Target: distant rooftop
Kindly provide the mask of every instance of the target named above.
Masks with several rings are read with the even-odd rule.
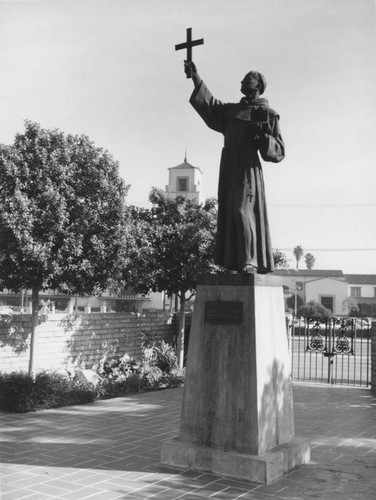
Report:
[[[344,278],[345,276],[342,270],[328,270],[306,269],[301,269],[297,270],[293,269],[276,269],[274,272],[275,275],[283,276],[310,277],[331,277]]]
[[[376,287],[376,275],[374,274],[346,274],[345,277],[347,282],[351,284],[370,285],[375,285]]]
[[[280,276],[302,277],[317,278],[340,278],[344,279],[347,283],[355,285],[372,285],[376,286],[376,274],[344,274],[342,270],[335,270],[299,269],[298,271],[295,269],[276,269],[274,272],[275,275]]]
[[[202,174],[202,172],[200,169],[200,168],[194,166],[187,162],[187,161],[186,157],[182,163],[174,167],[170,167],[168,168],[169,170],[176,169],[196,169],[200,171]]]

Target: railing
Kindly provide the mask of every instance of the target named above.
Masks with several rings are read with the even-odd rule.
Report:
[[[324,320],[306,319],[294,319],[290,322],[288,330],[292,367],[292,378],[296,380],[368,387],[371,381],[371,352],[370,323],[367,319],[347,318],[333,318]]]

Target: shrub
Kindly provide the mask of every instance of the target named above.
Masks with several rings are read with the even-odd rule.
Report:
[[[115,380],[126,379],[130,375],[135,373],[139,371],[140,365],[140,361],[133,358],[126,354],[123,356],[117,356],[109,357],[107,353],[100,361],[98,366],[96,368],[97,373],[102,377],[108,380]]]
[[[298,316],[305,318],[309,318],[317,320],[324,320],[333,316],[333,312],[326,308],[320,303],[313,301],[311,301],[306,304],[300,307],[297,312]]]
[[[286,299],[286,305],[290,310],[295,311],[295,294],[293,294]],[[304,304],[303,300],[300,295],[296,294],[296,304],[297,308],[300,308]]]
[[[61,373],[45,371],[37,374],[34,381],[27,373],[17,372],[6,374],[0,374],[0,410],[19,412],[27,412],[43,409],[82,404],[95,401],[97,399],[105,399],[123,396],[130,393],[180,386],[184,381],[185,371],[177,367],[177,358],[173,348],[168,344],[162,341],[151,344],[143,348],[144,356],[138,360],[127,355],[121,356],[113,356],[108,353],[103,357],[96,368],[97,373],[103,378],[96,387],[88,382],[80,380],[71,380],[68,376]]]
[[[137,364],[131,364],[135,369],[123,377],[117,377],[111,372],[108,378],[105,377],[97,389],[99,398],[104,399],[123,396],[132,393],[171,387],[179,387],[184,383],[185,369],[181,369],[177,367],[172,368],[168,373],[162,370],[156,365],[155,360],[154,351],[150,349],[144,349],[145,355],[141,360],[137,360]]]
[[[166,373],[169,373],[178,366],[178,360],[175,351],[167,342],[162,341],[154,346],[154,351],[155,365],[161,370]]]
[[[184,383],[185,377],[185,368],[181,368],[177,366],[176,368],[172,369],[170,373],[168,375],[168,387],[179,387]]]
[[[136,373],[130,374],[127,380],[127,391],[122,395],[124,395],[129,392],[140,392],[141,388],[141,379],[140,374]]]
[[[13,373],[0,375],[0,410],[19,412],[24,412],[33,411],[33,393],[34,385],[32,377],[25,373],[19,372],[20,373],[15,372]]]
[[[129,379],[116,380],[112,380],[104,379],[97,387],[97,394],[99,399],[108,399],[123,396],[130,392],[137,392],[131,390],[129,384]]]
[[[146,362],[143,365],[141,369],[141,384],[140,389],[153,389],[158,388],[162,386],[162,376],[163,374],[161,369],[154,365]]]
[[[0,410],[18,412],[20,413],[34,411],[40,409],[55,408],[63,406],[82,404],[92,402],[96,399],[97,395],[95,389],[90,384],[82,382],[75,382],[60,374],[52,372],[41,372],[36,375],[35,380],[28,374],[21,372],[15,372],[7,374],[0,374]]]

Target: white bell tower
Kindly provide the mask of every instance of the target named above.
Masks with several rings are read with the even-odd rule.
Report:
[[[174,167],[169,167],[169,182],[166,188],[166,193],[171,197],[183,196],[189,199],[194,199],[198,202],[202,202],[201,183],[201,179],[202,171],[197,167],[195,167],[187,162],[187,155],[185,154],[184,162]]]

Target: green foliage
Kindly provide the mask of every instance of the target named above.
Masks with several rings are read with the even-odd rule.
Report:
[[[34,383],[32,377],[24,373],[19,373],[15,372],[8,374],[0,374],[0,409],[4,411],[23,412],[34,411],[35,407],[33,403],[34,397]]]
[[[143,350],[145,357],[153,362],[156,366],[162,370],[162,372],[169,373],[174,369],[178,367],[178,359],[175,350],[171,345],[164,341],[160,341],[155,339],[155,335],[150,331],[142,331],[142,341],[141,346]]]
[[[176,293],[181,296],[187,292],[196,288],[196,279],[198,274],[213,271],[214,239],[216,228],[216,202],[212,199],[202,204],[183,197],[171,198],[162,191],[154,188],[149,197],[153,206],[150,210],[133,207],[129,207],[129,221],[126,246],[127,250],[124,255],[121,280],[125,285],[131,285],[134,290],[140,293],[146,293],[150,291],[165,291],[169,293]]]
[[[133,358],[127,355],[121,356],[115,356],[111,353],[107,353],[102,359],[96,368],[98,373],[103,379],[98,388],[99,396],[103,398],[122,396],[128,393],[159,389],[163,388],[180,386],[184,381],[185,371],[178,368],[177,357],[173,348],[167,343],[163,341],[155,341],[154,335],[149,332],[143,332],[143,355],[140,359]]]
[[[126,354],[123,356],[110,356],[106,355],[100,360],[99,364],[96,369],[97,373],[102,377],[103,377],[107,380],[114,381],[123,381],[133,374],[138,372],[140,368],[140,362]]]
[[[326,308],[319,303],[315,301],[311,301],[306,304],[300,307],[297,312],[298,316],[305,318],[320,320],[324,320],[333,316],[333,312]]]
[[[141,392],[151,390],[162,389],[170,387],[176,387],[181,386],[184,382],[185,371],[175,368],[169,373],[164,372],[159,368],[146,360],[142,360],[137,371],[128,373],[127,377],[109,378],[104,378],[97,388],[98,396],[101,399],[106,399],[114,397],[124,396],[130,393]]]
[[[2,410],[22,413],[49,408],[88,403],[96,400],[96,393],[92,385],[81,382],[75,382],[60,374],[52,372],[42,372],[37,374],[34,381],[30,375],[20,372],[14,372],[9,374],[0,374],[0,409]]]
[[[150,329],[144,329],[142,330],[141,331],[141,347],[143,352],[144,352],[149,349],[151,349],[156,345],[157,341],[154,332]]]
[[[130,390],[130,376],[126,379],[122,380],[117,380],[103,379],[97,387],[98,399],[107,399],[116,398],[124,395],[131,392],[137,392],[137,390]]]
[[[277,249],[273,252],[274,263],[276,268],[279,269],[287,269],[288,267],[288,261],[287,257],[284,253]]]
[[[347,310],[348,315],[351,316],[356,317],[360,315],[360,309],[359,305],[357,301],[354,297],[346,297],[348,298],[344,299],[342,305],[343,305],[343,309]]]
[[[173,348],[167,343],[163,341],[157,342],[146,342],[143,349],[144,354],[140,359],[136,359],[127,355],[121,356],[105,355],[98,364],[96,370],[99,375],[108,381],[124,381],[133,375],[137,375],[151,382],[156,381],[162,376],[162,373],[171,373],[177,366],[177,357]]]
[[[299,262],[304,253],[304,252],[303,248],[299,245],[293,249],[293,253],[295,257],[296,261],[296,268],[298,271],[299,266]]]
[[[144,361],[141,366],[140,374],[141,382],[140,388],[145,389],[153,389],[157,388],[162,387],[162,380],[161,382],[162,374],[162,370],[156,366],[151,362]]]
[[[162,341],[154,346],[154,360],[155,364],[161,371],[166,373],[170,373],[178,367],[178,359],[174,349],[167,342]]]
[[[119,176],[117,162],[105,151],[99,148],[86,136],[65,135],[59,130],[44,130],[36,123],[26,121],[24,134],[17,134],[13,146],[0,146],[0,176],[2,183],[0,194],[0,285],[16,291],[22,288],[40,290],[49,288],[77,294],[97,293],[106,286],[113,270],[116,266],[116,259],[121,243],[124,198],[128,189]]]
[[[295,294],[293,294],[286,299],[286,306],[294,311],[295,311]],[[296,294],[296,300],[297,308],[300,308],[303,304],[303,300],[300,295]]]
[[[168,377],[168,387],[177,387],[181,386],[184,382],[185,378],[185,368],[175,367],[169,372]]]
[[[316,259],[311,253],[306,253],[305,256],[305,261],[307,269],[312,269],[314,266]]]
[[[101,359],[96,369],[102,380],[95,387],[90,383],[72,380],[68,377],[56,372],[45,371],[37,374],[35,378],[25,373],[15,372],[8,374],[0,374],[0,410],[19,412],[27,412],[50,408],[88,403],[100,399],[105,399],[122,396],[131,393],[180,386],[184,383],[185,370],[178,368],[176,355],[172,347],[166,342],[153,342],[151,347],[144,347],[144,355],[138,360],[127,355],[121,356],[114,356],[109,352]]]
[[[34,334],[37,321],[40,290],[57,289],[64,293],[81,295],[98,294],[108,286],[117,267],[117,260],[122,243],[124,215],[124,199],[128,189],[119,176],[118,165],[108,152],[96,147],[87,136],[66,135],[60,130],[44,130],[36,123],[26,120],[24,134],[17,134],[13,146],[0,146],[0,176],[2,184],[0,192],[0,288],[5,287],[16,292],[22,289],[32,289],[32,303],[33,315],[30,346],[29,372],[33,373],[34,357]]]
[[[19,316],[11,315],[0,315],[0,325],[6,332],[0,336],[0,347],[10,346],[15,353],[18,354],[24,353],[27,349],[29,344],[29,338],[30,330],[18,324],[16,320]]]

